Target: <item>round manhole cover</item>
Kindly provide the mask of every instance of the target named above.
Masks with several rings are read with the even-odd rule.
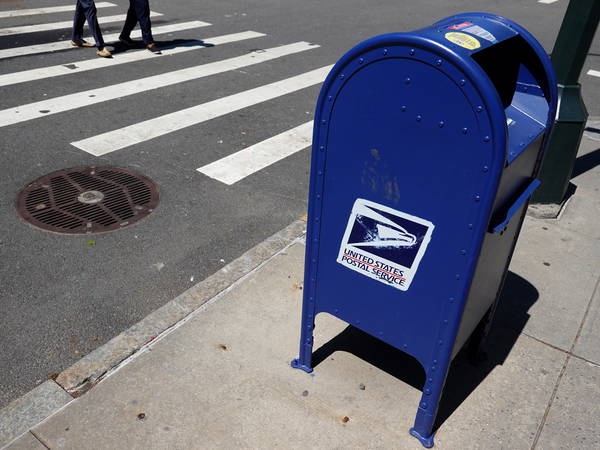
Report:
[[[159,192],[154,182],[143,175],[124,169],[108,167],[80,167],[57,171],[37,179],[20,192],[17,199],[17,210],[25,220],[38,228],[59,233],[74,234],[88,234],[112,231],[126,227],[139,221],[151,213],[159,203]]]

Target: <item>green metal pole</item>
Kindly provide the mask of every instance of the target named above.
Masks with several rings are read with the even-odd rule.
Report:
[[[581,71],[595,33],[600,17],[600,0],[571,0],[562,23],[551,57],[556,72],[559,94],[559,105],[556,122],[550,135],[547,149],[539,173],[542,184],[532,198],[532,203],[551,204],[560,204],[563,200],[567,190],[577,153],[588,115],[585,105],[581,96],[581,86],[578,82]]]

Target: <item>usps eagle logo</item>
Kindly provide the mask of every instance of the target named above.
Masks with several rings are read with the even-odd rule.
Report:
[[[419,264],[431,239],[434,227],[433,223],[422,218],[363,199],[357,199],[353,206],[339,251],[337,262],[350,269],[381,282],[402,290],[408,289],[416,273]]]

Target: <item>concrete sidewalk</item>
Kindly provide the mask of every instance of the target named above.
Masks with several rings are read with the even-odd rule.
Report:
[[[320,362],[312,375],[290,368],[290,360],[297,355],[302,291],[304,244],[301,237],[135,354],[84,395],[71,401],[8,445],[9,450],[56,448],[132,449],[247,448],[353,448],[418,449],[423,447],[408,434],[420,397],[421,371],[413,359],[328,315],[318,315],[315,338],[316,358]],[[437,449],[531,449],[600,448],[600,294],[598,286],[600,271],[600,143],[584,138],[574,182],[579,187],[557,220],[526,219],[512,263],[493,328],[486,347],[489,359],[475,367],[459,358],[451,369],[440,413],[441,423],[436,435]]]

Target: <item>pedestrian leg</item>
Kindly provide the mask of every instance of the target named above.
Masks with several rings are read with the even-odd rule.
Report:
[[[97,49],[96,52],[98,56],[105,57],[110,57],[112,56],[111,52],[106,49],[98,21],[96,8],[94,0],[77,0],[85,13],[85,15],[88,25],[96,44]]]
[[[130,40],[130,35],[137,22],[137,16],[134,4],[130,0],[130,5],[128,9],[126,19],[122,30],[120,34],[119,39],[123,40],[127,42]]]
[[[83,7],[85,12],[85,16],[90,30],[98,48],[98,49],[102,49],[105,45],[97,18],[97,12],[94,0],[77,0]]]
[[[72,41],[75,43],[79,43],[83,42],[83,28],[85,21],[85,15],[84,10],[81,4],[80,0],[77,0],[74,18],[73,24],[72,37]]]
[[[151,30],[150,9],[148,0],[130,0],[130,5],[132,2],[135,6],[135,11],[142,33],[144,45],[145,43],[147,45],[155,43],[154,42]]]

